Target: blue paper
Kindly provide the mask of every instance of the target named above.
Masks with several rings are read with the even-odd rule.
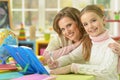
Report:
[[[6,73],[0,73],[0,80],[9,80],[14,78],[18,78],[23,76],[24,75],[18,72],[8,72]]]

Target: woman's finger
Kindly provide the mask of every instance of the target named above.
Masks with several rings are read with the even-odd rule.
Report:
[[[58,62],[57,61],[53,61],[50,59],[48,59],[47,63],[49,68],[52,69],[54,69],[58,67]]]
[[[120,44],[118,43],[111,43],[108,45],[112,50],[113,52],[119,54],[120,56]]]

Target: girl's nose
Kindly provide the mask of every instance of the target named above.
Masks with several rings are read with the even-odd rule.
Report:
[[[90,22],[89,27],[89,28],[93,28],[93,26]]]

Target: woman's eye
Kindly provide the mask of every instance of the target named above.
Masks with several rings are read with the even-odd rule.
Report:
[[[86,24],[83,24],[83,26],[87,26],[87,22]]]
[[[72,24],[68,24],[67,27],[71,27]]]
[[[59,29],[63,32],[66,30],[63,28]]]

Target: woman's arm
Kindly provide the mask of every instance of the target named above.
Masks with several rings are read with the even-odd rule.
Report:
[[[81,52],[82,48],[82,45],[80,45],[72,51],[67,55],[62,56],[56,60],[55,61],[49,60],[48,63],[49,68],[54,69],[56,68],[65,66],[70,64],[74,62],[75,63],[85,63],[85,61],[83,57],[82,50]]]
[[[120,54],[120,43],[116,42],[112,43],[110,43],[109,46],[113,51],[113,52],[118,54],[119,56]]]
[[[79,46],[81,42],[80,40],[79,42],[63,47],[61,45],[65,44],[63,43],[68,44],[67,40],[66,43],[64,40],[62,44],[61,41],[63,41],[57,38],[55,38],[51,40],[48,45],[46,49],[43,54],[43,56],[44,56],[46,60],[50,58],[50,56],[49,52],[52,52],[52,57],[55,59],[57,59],[62,56],[68,54],[73,50]]]
[[[120,43],[118,42],[113,42],[115,43],[110,43],[109,46],[112,50],[113,52],[119,55],[118,64],[118,73],[120,73]]]
[[[69,45],[69,46],[64,47],[51,51],[45,51],[43,55],[47,58],[49,58],[50,57],[49,52],[52,52],[52,56],[54,59],[58,59],[60,57],[64,55],[67,55],[68,54],[80,45],[80,42],[77,42],[77,43]]]

